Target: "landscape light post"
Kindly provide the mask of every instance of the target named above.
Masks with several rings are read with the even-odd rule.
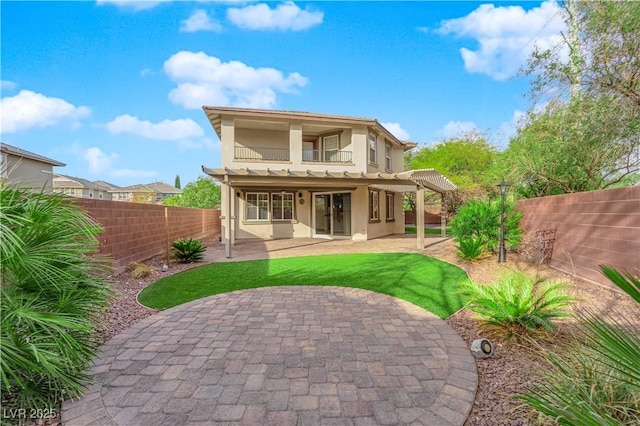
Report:
[[[497,184],[501,198],[501,212],[500,235],[499,257],[498,262],[502,263],[506,262],[506,253],[504,237],[504,213],[505,197],[509,188],[509,186],[503,179],[498,185]]]

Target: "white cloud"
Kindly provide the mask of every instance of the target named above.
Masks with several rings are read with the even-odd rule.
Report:
[[[91,147],[84,151],[83,155],[83,159],[88,162],[89,172],[95,175],[104,173],[111,169],[113,164],[118,159],[118,155],[114,153],[107,154],[103,152],[100,148],[96,147]]]
[[[0,90],[5,90],[10,91],[14,90],[17,86],[17,84],[15,82],[7,80],[0,80]]]
[[[320,11],[313,11],[308,8],[302,10],[292,2],[279,3],[273,10],[267,4],[263,3],[255,5],[250,5],[243,8],[231,8],[227,10],[227,19],[240,28],[252,30],[287,30],[298,31],[310,28],[323,22],[324,13]]]
[[[130,134],[144,137],[145,138],[159,140],[170,140],[175,141],[203,136],[204,131],[197,123],[190,119],[164,120],[158,123],[153,123],[141,120],[134,116],[128,114],[124,114],[107,123],[107,129],[113,134]]]
[[[397,138],[402,141],[410,140],[409,139],[410,135],[409,134],[405,129],[403,129],[399,123],[391,122],[387,122],[385,123],[381,123],[383,127],[385,127],[390,132]]]
[[[442,21],[436,32],[445,35],[452,34],[459,37],[474,38],[478,43],[477,51],[461,47],[460,52],[467,71],[486,74],[497,80],[503,80],[515,75],[519,68],[526,64],[528,58],[536,46],[543,50],[554,48],[561,40],[560,34],[566,27],[562,15],[562,8],[554,1],[546,1],[539,6],[526,11],[520,6],[496,6],[485,3],[465,17]]]
[[[87,163],[89,173],[94,176],[127,177],[154,177],[159,174],[155,171],[145,170],[119,169],[114,167],[119,157],[116,153],[106,153],[98,147],[91,147],[86,149],[78,144],[74,144],[72,151]]]
[[[286,76],[280,71],[274,68],[255,68],[238,61],[223,62],[216,57],[200,52],[181,51],[170,57],[164,64],[164,70],[170,79],[178,84],[169,94],[170,101],[190,109],[200,108],[204,105],[232,106],[260,108],[272,108],[276,103],[277,92],[288,93],[294,93],[297,89],[305,86],[308,80],[297,72],[291,73]]]
[[[466,133],[474,131],[478,129],[477,125],[473,122],[467,121],[468,122],[456,121],[448,121],[438,133],[443,139],[447,139],[457,137],[462,135]]]
[[[128,9],[135,12],[143,10],[151,9],[155,7],[164,2],[171,1],[169,0],[152,1],[148,0],[97,0],[96,3],[100,6],[110,4],[122,9]]]
[[[142,77],[146,77],[153,74],[153,73],[150,68],[146,68],[140,71],[140,76]]]
[[[1,124],[1,132],[6,134],[37,127],[46,127],[55,125],[60,123],[67,122],[74,126],[79,125],[79,120],[90,115],[90,109],[85,106],[76,106],[62,99],[53,97],[48,97],[42,94],[27,90],[22,90],[13,97],[5,97],[0,100],[0,111],[2,111]]]
[[[188,18],[182,21],[180,27],[180,32],[185,32],[189,33],[201,31],[213,31],[218,32],[222,31],[222,27],[220,23],[211,19],[207,12],[203,10],[197,10]]]

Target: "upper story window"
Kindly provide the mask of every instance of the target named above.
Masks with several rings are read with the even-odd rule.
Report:
[[[71,195],[75,195],[76,193],[75,188],[70,188],[69,193]]]
[[[373,133],[370,132],[368,137],[369,141],[369,162],[373,164],[377,164],[377,135]]]
[[[392,169],[392,147],[391,143],[387,142],[385,144],[385,169],[391,171]]]

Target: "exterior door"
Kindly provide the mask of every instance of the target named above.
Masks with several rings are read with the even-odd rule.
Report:
[[[351,236],[351,223],[352,219],[351,210],[351,193],[316,193],[313,198],[314,202],[313,212],[314,214],[313,220],[314,226],[314,237],[322,238],[341,237],[347,237]]]

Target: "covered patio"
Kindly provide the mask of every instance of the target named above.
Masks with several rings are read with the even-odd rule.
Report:
[[[294,171],[286,169],[280,170],[242,168],[238,169],[211,169],[203,166],[203,172],[221,182],[224,202],[221,208],[221,236],[227,258],[232,258],[232,247],[236,242],[234,231],[239,214],[236,210],[234,203],[234,196],[237,189],[242,188],[271,187],[297,191],[301,187],[320,191],[325,189],[365,187],[398,193],[415,192],[416,196],[416,209],[419,213],[424,211],[424,190],[431,190],[441,195],[441,236],[445,238],[446,220],[446,213],[444,207],[444,193],[457,189],[455,185],[445,177],[433,169],[412,170],[400,173],[362,173],[319,171]],[[419,250],[423,250],[425,243],[425,237],[423,232],[417,232],[415,246]],[[424,218],[423,214],[417,214],[416,226],[419,230],[424,228]]]

